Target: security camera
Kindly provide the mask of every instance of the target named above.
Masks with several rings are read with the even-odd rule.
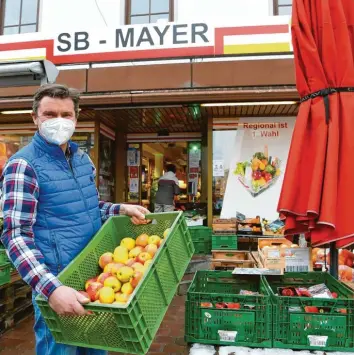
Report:
[[[55,83],[57,77],[59,72],[55,65],[49,61],[45,60],[37,61],[10,62],[0,63],[0,87],[28,86],[38,86],[51,83]]]

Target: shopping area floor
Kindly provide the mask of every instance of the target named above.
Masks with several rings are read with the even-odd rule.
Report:
[[[165,354],[175,355],[180,354],[182,355],[189,354],[189,349],[187,345],[184,341],[184,306],[185,296],[175,296],[175,297],[168,310],[148,354],[154,355]],[[0,355],[35,355],[35,343],[33,329],[34,318],[32,316],[21,322],[18,326],[11,330],[0,336]],[[114,355],[122,354],[120,353],[112,352],[110,354]]]

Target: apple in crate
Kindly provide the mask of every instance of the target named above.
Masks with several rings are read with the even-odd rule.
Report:
[[[121,292],[124,294],[130,295],[133,291],[134,289],[130,282],[126,282],[128,283],[124,283],[121,289]]]
[[[152,256],[147,252],[143,252],[139,254],[136,260],[138,261],[136,262],[139,262],[143,264],[148,260],[152,259]]]
[[[102,254],[99,259],[99,265],[103,271],[106,265],[113,262],[113,257],[114,257],[113,253],[109,252],[105,252],[107,253]]]
[[[169,228],[165,230],[163,234],[163,238],[166,238],[170,232],[170,228]]]
[[[97,301],[99,298],[99,293],[100,289],[104,286],[100,283],[98,282],[92,282],[88,287],[86,291],[89,296],[89,298],[91,301],[92,302]]]
[[[156,253],[158,248],[157,245],[153,244],[148,244],[145,248],[145,250],[143,250],[151,255],[151,258],[152,256],[153,258]]]
[[[117,274],[117,279],[123,283],[129,282],[134,273],[134,269],[130,267],[126,266],[120,268]]]
[[[122,292],[119,292],[115,294],[115,300],[114,304],[121,304],[119,305],[127,303],[129,299],[129,295],[121,293]]]
[[[136,242],[136,246],[140,246],[144,248],[145,247],[148,245],[148,240],[149,236],[146,234],[141,234],[141,235],[137,237]]]
[[[138,284],[142,278],[143,276],[143,272],[139,271],[135,271],[131,280],[130,283],[134,289],[135,288],[136,288]]]
[[[102,287],[99,292],[99,301],[103,304],[111,304],[114,302],[115,298],[115,294],[112,288],[108,287]]]
[[[129,252],[129,258],[131,259],[135,259],[142,251],[143,253],[143,248],[142,246],[138,246],[134,248]]]
[[[126,262],[129,258],[128,253],[129,255],[129,250],[124,246],[118,246],[114,251],[114,261],[117,263],[121,263],[125,264]]]
[[[144,265],[143,264],[139,262],[135,262],[131,267],[135,270],[133,271],[139,271],[143,272],[144,268]]]
[[[103,285],[105,281],[108,277],[112,276],[112,274],[110,273],[102,273],[98,276],[97,281],[97,282],[101,283]]]
[[[93,278],[92,278],[86,281],[85,285],[85,289],[87,292],[87,289],[91,283],[96,282],[97,282],[97,277]]]
[[[156,235],[153,235],[149,237],[148,240],[148,244],[155,244],[157,246],[161,239],[160,237]]]
[[[104,287],[108,287],[112,288],[114,292],[116,292],[120,291],[121,287],[122,286],[120,281],[114,276],[109,276],[111,277],[106,278],[104,282]]]
[[[125,247],[130,251],[135,247],[136,243],[136,241],[132,238],[124,238],[123,240],[122,238],[120,245]]]
[[[136,258],[130,258],[130,260],[129,258],[125,264],[125,266],[129,266],[130,267],[136,262]]]

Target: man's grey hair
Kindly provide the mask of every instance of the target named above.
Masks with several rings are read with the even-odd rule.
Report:
[[[38,114],[38,110],[41,100],[45,97],[64,99],[69,98],[73,101],[76,118],[78,118],[79,112],[79,107],[80,93],[77,89],[69,88],[67,86],[59,84],[48,84],[40,87],[37,91],[34,96],[32,108],[34,113],[37,115]]]

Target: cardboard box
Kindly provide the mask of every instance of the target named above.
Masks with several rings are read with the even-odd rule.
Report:
[[[287,272],[308,272],[313,270],[312,263],[311,248],[291,248],[292,243],[284,238],[260,238],[258,241],[258,253],[260,262],[264,268],[281,270],[282,273]],[[269,248],[261,248],[265,242],[269,245]],[[282,243],[288,246],[288,248],[281,247]]]

